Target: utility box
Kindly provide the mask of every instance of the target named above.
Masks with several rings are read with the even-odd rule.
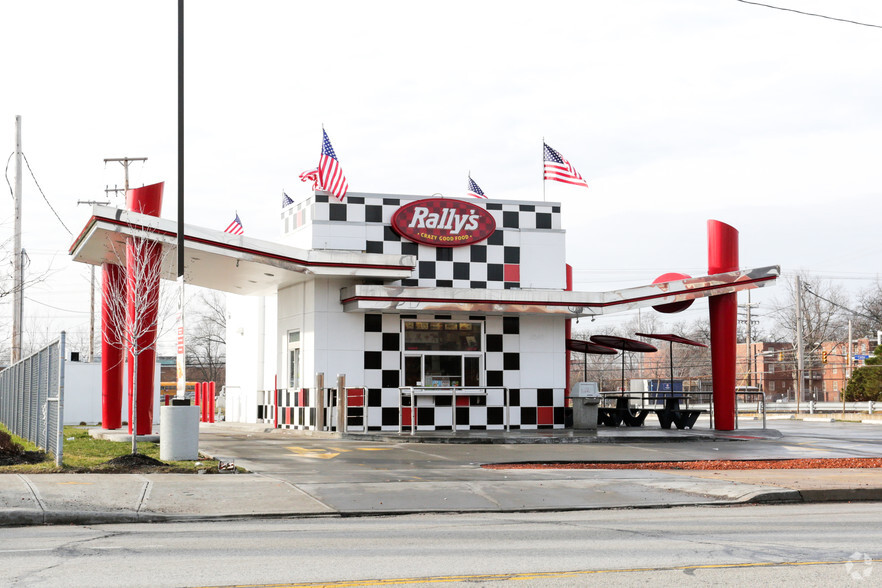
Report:
[[[573,385],[570,396],[573,407],[573,428],[580,430],[588,430],[597,431],[598,408],[601,398],[597,382],[578,382]]]

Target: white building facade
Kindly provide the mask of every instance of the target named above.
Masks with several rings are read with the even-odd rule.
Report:
[[[315,277],[280,289],[272,297],[229,296],[227,339],[227,418],[246,421],[261,420],[292,428],[314,428],[317,423],[316,374],[324,374],[324,388],[335,388],[338,374],[346,375],[348,429],[387,432],[412,425],[409,390],[416,388],[417,430],[451,430],[455,419],[457,430],[563,427],[566,384],[565,315],[487,302],[494,296],[507,303],[506,291],[527,292],[537,290],[560,292],[566,289],[565,241],[558,203],[448,199],[349,193],[344,204],[320,192],[304,201],[286,207],[282,214],[284,242],[299,249],[345,252],[351,265],[367,254],[391,256],[410,270],[407,277],[383,279],[348,276]],[[429,210],[439,211],[435,231],[413,239],[393,223],[393,216],[407,206],[417,209],[415,225],[433,224]],[[321,398],[326,428],[334,428],[336,395],[329,391]],[[467,227],[478,224],[478,215],[484,232],[473,239]],[[418,241],[434,234],[437,245]]]

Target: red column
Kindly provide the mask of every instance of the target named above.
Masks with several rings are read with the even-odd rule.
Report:
[[[214,381],[209,382],[209,393],[208,412],[209,422],[214,424],[215,420],[215,404],[216,386]]]
[[[156,324],[159,289],[159,271],[154,271],[161,260],[161,244],[154,242],[138,245],[131,237],[127,242],[126,250],[128,283],[127,294],[129,325],[137,323],[148,327],[139,329],[138,347],[145,350],[138,355],[138,378],[137,382],[138,398],[138,436],[152,433],[154,372],[156,359]],[[159,217],[161,209],[164,183],[159,183],[127,191],[126,207],[133,212]],[[132,426],[132,398],[134,387],[134,357],[130,350],[128,355],[129,363],[128,373],[129,387],[129,430]],[[138,299],[140,308],[135,308]]]
[[[709,297],[709,307],[712,372],[715,429],[728,431],[735,429],[735,411],[737,300],[737,292],[723,295]],[[714,274],[739,270],[738,249],[738,230],[720,221],[708,220],[708,274]]]
[[[102,285],[101,336],[102,388],[102,428],[107,429],[117,429],[121,427],[124,364],[123,359],[123,347],[120,335],[120,325],[115,324],[120,316],[112,310],[111,301],[114,296],[118,297],[124,292],[126,272],[123,266],[105,263],[102,267],[103,271]]]

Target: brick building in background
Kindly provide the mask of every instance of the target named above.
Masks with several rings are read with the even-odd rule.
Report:
[[[745,343],[737,344],[737,386],[754,386],[764,391],[768,402],[779,400],[795,401],[797,362],[796,350],[791,343],[770,343],[759,342],[751,344],[749,353]],[[849,370],[847,341],[829,341],[822,344],[816,351],[804,351],[803,366],[805,382],[803,401],[814,400],[820,402],[837,402],[842,400],[840,393],[846,387]],[[853,340],[852,356],[867,356],[872,354],[878,342],[865,337]],[[857,358],[851,366],[852,370],[863,365],[863,360]]]

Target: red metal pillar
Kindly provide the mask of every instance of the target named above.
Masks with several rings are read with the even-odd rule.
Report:
[[[737,292],[709,297],[709,309],[714,412],[715,429],[723,431],[735,430],[736,337],[737,321]],[[738,232],[735,228],[716,220],[708,220],[708,273],[713,274],[739,270]]]
[[[137,435],[146,435],[152,432],[154,384],[154,374],[156,358],[156,326],[159,289],[159,271],[152,271],[161,262],[161,244],[151,241],[145,246],[137,247],[131,237],[127,243],[126,249],[128,286],[127,291],[129,325],[136,323],[136,311],[138,323],[149,326],[141,330],[138,340],[139,348],[144,349],[138,356],[138,373],[137,388],[138,392]],[[126,197],[127,208],[134,212],[158,217],[161,211],[164,182],[129,190]],[[129,432],[132,428],[132,396],[134,388],[134,365],[135,359],[130,349],[128,354],[129,408]],[[141,300],[140,309],[135,308],[135,300]],[[136,267],[140,271],[132,271]]]
[[[213,381],[209,383],[209,392],[208,413],[209,421],[207,422],[214,423],[215,421],[215,405],[216,385]]]
[[[101,327],[102,331],[101,350],[102,376],[102,428],[107,429],[117,429],[121,427],[121,414],[122,410],[124,363],[123,346],[120,335],[120,326],[115,323],[120,317],[112,311],[111,300],[113,296],[120,296],[124,289],[126,275],[124,266],[103,263]]]

